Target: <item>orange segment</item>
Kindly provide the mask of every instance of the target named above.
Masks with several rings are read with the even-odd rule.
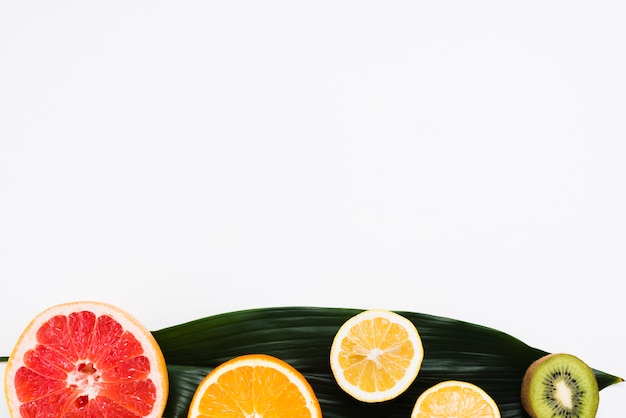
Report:
[[[287,363],[274,357],[261,354],[252,354],[237,357],[222,364],[209,373],[199,385],[192,400],[187,417],[194,418],[248,418],[252,417],[275,418],[281,417],[304,418],[322,418],[321,409],[315,393],[303,375]]]
[[[35,317],[20,336],[9,359],[5,373],[5,394],[11,416],[15,418],[25,416],[71,416],[76,418],[98,416],[135,417],[161,417],[165,408],[168,392],[168,376],[162,352],[149,330],[128,313],[114,306],[99,302],[74,302],[51,307]]]
[[[409,387],[418,374],[424,355],[421,339],[417,330],[411,321],[396,313],[384,310],[368,310],[355,315],[340,327],[332,343],[330,355],[331,370],[339,386],[346,392],[357,399],[366,402],[379,402],[397,397]]]
[[[500,418],[500,413],[496,403],[486,392],[476,385],[467,382],[457,381],[444,381],[428,389],[418,397],[410,418]]]

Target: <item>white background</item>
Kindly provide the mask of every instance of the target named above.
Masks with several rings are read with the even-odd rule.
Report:
[[[24,326],[41,310],[58,303],[86,298],[121,305],[153,330],[207,315],[252,307],[298,305],[400,309],[449,316],[501,329],[540,349],[573,353],[597,368],[626,378],[625,338],[626,168],[626,6],[621,2],[371,2],[367,1],[263,2],[137,1],[133,2],[0,2],[0,278],[3,297],[0,306],[0,355],[8,355]],[[625,383],[602,390],[599,418],[622,416]]]

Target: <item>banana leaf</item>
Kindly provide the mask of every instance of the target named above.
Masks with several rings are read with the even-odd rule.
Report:
[[[152,332],[164,354],[169,374],[170,392],[164,418],[182,418],[187,416],[188,408],[197,385],[214,367],[236,356],[255,353],[272,355],[285,361],[300,371],[313,387],[325,418],[409,417],[417,397],[427,388],[441,381],[454,379],[473,383],[484,389],[497,403],[503,418],[527,418],[520,401],[521,382],[528,365],[548,352],[531,347],[510,335],[494,329],[454,319],[420,313],[395,311],[412,321],[420,333],[424,349],[424,357],[419,374],[407,391],[393,400],[374,404],[357,401],[341,390],[334,380],[329,363],[330,348],[336,332],[344,322],[363,310],[354,309],[313,307],[277,307],[237,311],[207,317]],[[594,369],[600,389],[621,382],[622,378]]]

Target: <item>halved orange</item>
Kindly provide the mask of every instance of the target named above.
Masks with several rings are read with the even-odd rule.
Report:
[[[139,322],[128,313],[114,306],[99,302],[72,302],[51,307],[37,315],[25,329],[19,338],[9,358],[5,373],[5,393],[11,417],[118,417],[122,418],[153,417],[161,418],[166,404],[168,392],[168,376],[162,352],[152,334]]]
[[[219,418],[223,417],[236,418],[262,417],[267,418],[287,417],[298,418],[322,418],[321,409],[317,398],[311,386],[302,374],[283,360],[264,354],[250,354],[236,357],[221,364],[208,374],[198,386],[191,402],[188,415],[189,418]]]
[[[435,385],[425,391],[418,397],[410,418],[447,418],[451,417],[460,418],[500,418],[499,408],[493,399],[481,388],[471,383],[462,381],[448,380]]]
[[[385,310],[366,310],[347,320],[338,330],[332,343],[330,354],[330,363],[332,372],[338,384],[344,391],[360,401],[369,402],[379,402],[395,398],[404,392],[415,379],[420,369],[424,355],[423,346],[418,331],[412,322],[399,314]]]

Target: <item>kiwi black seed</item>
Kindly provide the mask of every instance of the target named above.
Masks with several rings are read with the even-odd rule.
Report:
[[[533,362],[526,372],[522,382],[521,398],[522,404],[527,413],[534,418],[595,418],[599,402],[599,389],[597,381],[592,369],[580,359],[570,354],[557,353],[547,355]]]

